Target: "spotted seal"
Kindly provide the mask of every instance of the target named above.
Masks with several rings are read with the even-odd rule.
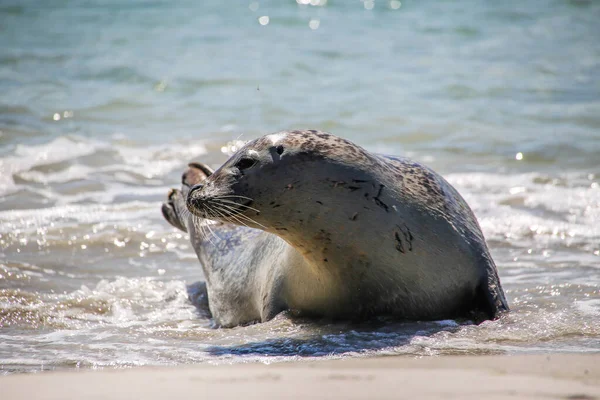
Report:
[[[438,174],[424,165],[405,158],[374,154],[347,140],[321,131],[306,130],[280,132],[263,136],[246,144],[216,171],[204,171],[204,178],[180,194],[174,209],[192,212],[185,225],[204,268],[210,309],[217,323],[228,326],[270,319],[283,310],[295,310],[305,315],[355,319],[384,315],[413,320],[428,320],[465,317],[480,320],[495,318],[508,307],[495,266],[476,218],[460,194]],[[209,238],[197,233],[193,220],[200,224],[210,220],[219,222],[211,227],[213,244],[208,243]]]

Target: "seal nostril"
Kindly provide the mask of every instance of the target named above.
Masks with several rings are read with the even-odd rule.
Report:
[[[284,147],[282,145],[278,145],[280,146],[277,146],[276,150],[279,155],[281,155],[284,151]]]
[[[193,192],[197,191],[202,190],[202,188],[205,186],[202,184],[197,184],[193,186],[190,190],[190,196]]]
[[[199,192],[199,191],[203,189],[204,185],[202,184],[197,184],[192,187],[187,195],[187,201],[188,207],[201,208],[202,206],[203,201],[202,197]]]

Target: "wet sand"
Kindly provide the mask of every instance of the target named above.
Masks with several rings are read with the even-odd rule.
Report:
[[[152,399],[197,397],[201,398],[288,399],[372,399],[388,399],[409,398],[413,399],[464,398],[491,399],[509,398],[518,399],[558,399],[585,400],[600,399],[600,355],[555,354],[551,355],[506,356],[456,356],[413,358],[401,357],[386,357],[272,364],[205,365],[170,367],[146,367],[123,370],[77,371],[11,375],[0,378],[0,385],[4,399],[128,399],[135,398]]]

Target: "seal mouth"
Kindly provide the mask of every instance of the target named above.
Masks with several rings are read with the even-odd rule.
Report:
[[[248,199],[244,199],[241,203],[232,199],[215,197],[208,199],[204,202],[204,210],[215,216],[223,218],[228,218],[243,215],[244,212],[249,209],[253,201]]]
[[[243,215],[246,210],[256,210],[250,206],[255,202],[248,197],[233,195],[224,195],[212,197],[204,196],[197,192],[202,189],[203,185],[195,185],[189,193],[187,199],[187,206],[190,212],[195,215],[206,219],[229,220]]]

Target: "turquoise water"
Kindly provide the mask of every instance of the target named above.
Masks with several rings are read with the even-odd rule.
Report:
[[[600,345],[600,5],[594,1],[335,1],[234,1],[4,1],[0,2],[0,369],[10,372],[60,368],[247,361],[388,354],[421,355],[467,353],[555,351],[598,351]],[[269,323],[229,330],[214,330],[187,300],[187,286],[202,279],[201,269],[185,238],[164,222],[158,209],[169,187],[177,186],[186,162],[199,159],[216,167],[242,142],[279,129],[318,128],[350,139],[373,151],[410,156],[433,167],[457,187],[474,209],[490,245],[513,310],[507,318],[477,326],[460,326],[453,322],[358,327],[291,321],[283,317]]]

